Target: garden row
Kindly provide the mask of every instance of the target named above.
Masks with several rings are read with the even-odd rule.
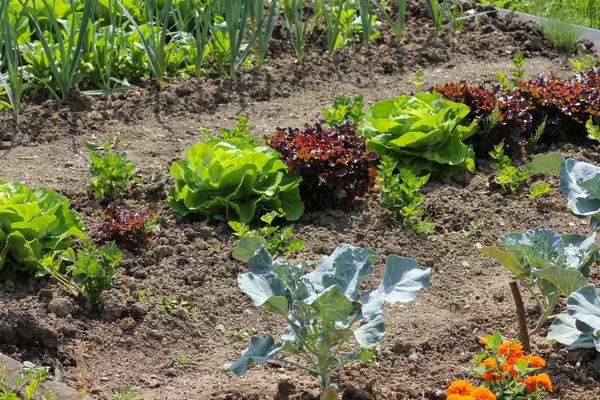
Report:
[[[358,296],[358,285],[373,272],[374,252],[342,244],[332,255],[321,260],[314,271],[305,275],[306,263],[295,266],[276,258],[303,247],[299,239],[290,239],[292,228],[271,226],[277,216],[292,221],[300,218],[305,208],[348,207],[357,199],[366,196],[376,182],[382,189],[382,206],[388,209],[395,221],[420,233],[435,233],[435,222],[420,212],[421,188],[429,179],[448,177],[463,171],[474,172],[476,151],[481,158],[493,143],[491,155],[496,159],[496,182],[507,192],[515,191],[531,173],[560,171],[562,191],[575,215],[591,216],[594,229],[600,216],[600,168],[573,160],[560,161],[556,156],[536,159],[533,163],[516,168],[505,154],[505,141],[521,152],[541,140],[556,141],[554,131],[538,127],[577,127],[584,137],[586,120],[593,136],[598,115],[598,68],[594,67],[569,80],[539,78],[523,83],[519,71],[514,72],[515,82],[507,82],[489,91],[460,84],[464,92],[454,102],[441,96],[450,84],[431,91],[378,102],[363,112],[362,97],[336,99],[335,103],[322,111],[325,120],[299,129],[284,128],[260,141],[248,133],[248,120],[241,116],[234,129],[222,129],[215,139],[206,131],[207,140],[190,148],[183,160],[170,166],[175,183],[168,193],[167,202],[176,213],[189,218],[226,219],[240,239],[233,254],[236,259],[249,262],[249,272],[239,276],[240,288],[258,304],[281,316],[290,324],[281,340],[252,338],[250,350],[228,368],[241,375],[252,362],[264,362],[271,358],[290,363],[279,354],[289,352],[306,358],[305,370],[320,377],[327,390],[333,373],[347,362],[372,360],[372,350],[384,335],[383,302],[411,301],[429,282],[429,270],[422,271],[413,259],[388,255],[385,277],[378,289]],[[111,288],[121,255],[118,244],[134,250],[151,240],[152,226],[159,214],[153,206],[139,213],[113,206],[103,212],[105,222],[93,240],[84,241],[76,253],[70,239],[85,237],[82,223],[65,198],[43,187],[32,191],[18,183],[0,181],[0,277],[50,276],[97,305],[103,290]],[[549,336],[571,348],[596,347],[600,305],[596,290],[586,279],[598,257],[594,236],[558,235],[543,228],[520,234],[510,234],[499,239],[505,250],[495,247],[482,249],[525,283],[542,312],[536,330],[544,324],[561,296],[568,296],[566,311],[552,323]],[[119,197],[123,188],[136,180],[126,154],[116,152],[120,136],[101,145],[87,142],[92,178],[88,189],[95,197],[111,200]],[[496,338],[486,351],[499,365],[484,364],[478,375],[501,373],[508,379],[515,370],[522,379],[542,366],[515,356],[504,370],[510,352],[502,353]],[[513,380],[516,390],[536,393],[547,388],[544,384],[528,386]],[[352,337],[361,346],[345,355],[338,352]],[[267,225],[251,231],[249,224],[259,218]],[[489,388],[501,399],[501,385]],[[518,115],[533,116],[522,126]],[[478,103],[471,92],[486,98]],[[524,65],[516,58],[517,69]]]
[[[298,61],[302,61],[309,48],[317,48],[330,54],[345,46],[363,46],[366,50],[383,29],[383,22],[394,35],[397,43],[401,42],[407,15],[407,7],[426,7],[433,27],[431,34],[439,37],[449,30],[459,34],[468,18],[475,18],[491,11],[483,7],[465,6],[458,0],[442,1],[427,0],[424,5],[405,1],[354,0],[114,0],[1,0],[0,8],[0,106],[11,110],[18,118],[21,99],[25,94],[66,100],[76,85],[87,94],[103,94],[134,87],[143,77],[151,77],[161,89],[164,77],[179,77],[234,76],[237,68],[244,66],[262,68],[275,40],[284,42],[283,49],[291,48]]]

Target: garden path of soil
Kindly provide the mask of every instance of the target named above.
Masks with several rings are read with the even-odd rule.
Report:
[[[161,94],[149,87],[102,98],[78,97],[67,106],[55,102],[27,103],[17,131],[8,116],[0,116],[0,178],[20,181],[31,187],[47,186],[67,196],[84,221],[89,236],[98,228],[100,203],[88,197],[87,153],[81,142],[97,137],[99,142],[119,132],[123,137],[122,149],[135,164],[142,183],[128,190],[120,203],[138,210],[149,202],[164,206],[164,179],[172,162],[181,159],[189,147],[202,139],[199,128],[231,127],[240,113],[248,117],[257,137],[273,132],[276,126],[295,126],[314,121],[335,96],[363,93],[367,104],[412,90],[407,81],[415,69],[424,68],[426,85],[462,79],[475,83],[495,82],[495,71],[509,72],[513,52],[526,53],[528,75],[553,72],[562,77],[573,75],[567,56],[557,55],[528,28],[500,31],[508,25],[488,17],[459,36],[426,40],[427,23],[412,22],[407,29],[402,64],[395,62],[388,34],[370,56],[347,49],[332,57],[312,52],[303,64],[296,64],[286,48],[263,72],[241,71],[238,80],[172,81]],[[102,311],[92,311],[48,279],[0,283],[0,351],[15,358],[60,367],[62,378],[73,387],[81,376],[101,399],[114,388],[133,389],[145,399],[295,399],[320,393],[316,380],[298,370],[270,364],[252,367],[244,378],[220,371],[220,365],[235,360],[249,341],[228,335],[238,329],[253,335],[281,334],[284,326],[278,318],[252,306],[248,297],[237,288],[236,278],[247,266],[230,258],[233,243],[228,225],[185,221],[165,208],[158,223],[160,231],[152,251],[125,252],[115,289],[104,294]],[[415,258],[422,267],[431,267],[431,288],[422,291],[413,303],[387,305],[384,315],[388,332],[377,355],[378,365],[359,365],[344,369],[339,378],[342,388],[354,387],[366,390],[359,398],[390,399],[445,399],[445,389],[452,380],[465,377],[461,370],[481,348],[476,337],[497,330],[509,338],[519,333],[510,290],[511,277],[501,266],[477,252],[476,244],[490,245],[503,234],[544,226],[557,232],[587,234],[586,221],[570,216],[560,195],[557,177],[541,176],[552,188],[550,195],[537,202],[525,196],[527,188],[506,197],[489,185],[492,175],[486,160],[479,160],[476,174],[426,186],[425,212],[434,216],[438,232],[428,237],[395,226],[378,204],[378,191],[348,212],[336,211],[307,212],[295,225],[295,235],[307,241],[307,248],[294,257],[314,263],[342,242],[371,248],[384,257],[392,253]],[[599,375],[593,371],[594,351],[568,351],[545,340],[545,330],[532,337],[533,351],[545,357],[555,388],[552,399],[600,399]],[[178,310],[170,314],[158,307],[158,298],[184,299],[197,307],[197,316]],[[597,163],[600,157],[596,148],[557,144],[566,155]],[[532,326],[538,315],[533,303],[527,299],[528,321]],[[371,290],[384,270],[378,263],[374,278],[364,285]],[[484,221],[472,236],[460,235],[480,219]],[[76,353],[83,356],[86,366],[75,366]],[[85,348],[76,350],[76,339],[85,340]],[[596,269],[590,280],[599,284],[600,274]],[[146,303],[139,301],[139,289],[144,291]],[[179,357],[189,358],[189,363],[173,362]]]

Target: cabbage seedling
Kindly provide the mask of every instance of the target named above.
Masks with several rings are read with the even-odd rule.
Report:
[[[271,360],[290,364],[307,371],[312,375],[319,378],[328,395],[336,390],[331,381],[332,375],[344,365],[358,361],[373,361],[374,353],[370,350],[376,347],[386,332],[382,315],[385,302],[407,302],[413,300],[421,289],[430,286],[430,269],[422,270],[415,260],[395,255],[387,256],[386,267],[382,281],[376,290],[359,294],[359,285],[373,273],[373,262],[379,258],[373,251],[341,243],[330,256],[323,257],[312,272],[302,275],[309,265],[305,262],[295,266],[287,262],[273,259],[264,248],[260,248],[249,261],[249,272],[238,276],[239,288],[250,296],[254,304],[284,318],[288,325],[278,342],[271,336],[263,338],[252,337],[250,347],[242,353],[240,360],[223,366],[241,377],[252,363],[264,363]],[[350,343],[353,338],[356,345]],[[291,359],[285,357],[291,355]]]

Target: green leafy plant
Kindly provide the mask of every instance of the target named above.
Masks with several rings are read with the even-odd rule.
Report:
[[[587,121],[585,125],[586,128],[588,133],[588,137],[593,140],[600,141],[600,125],[595,125],[592,117],[590,117]]]
[[[570,158],[565,160],[560,167],[560,187],[563,197],[568,201],[567,208],[575,215],[582,218],[590,217],[590,228],[597,229],[600,223],[600,167]]]
[[[431,234],[435,232],[435,225],[431,222],[431,218],[422,218],[422,211],[419,206],[423,198],[420,188],[429,180],[429,175],[418,177],[407,169],[400,169],[398,174],[394,173],[398,164],[391,157],[383,156],[379,165],[376,183],[382,188],[382,199],[381,206],[389,211],[394,221],[413,230],[417,233],[422,233]]]
[[[341,124],[347,121],[354,123],[359,123],[362,119],[364,115],[363,108],[364,110],[364,98],[362,94],[360,94],[353,97],[352,99],[344,96],[336,96],[334,103],[326,108],[321,109],[321,112],[324,117],[326,122],[329,126],[333,126],[333,124]]]
[[[523,78],[527,70],[523,68],[525,61],[524,57],[517,53],[512,57],[512,62],[515,68],[510,70],[510,75],[513,77],[511,82],[503,73],[499,72],[496,73],[496,76],[501,85],[509,89],[515,88]]]
[[[117,198],[124,187],[131,182],[136,180],[131,178],[135,168],[133,164],[127,161],[127,156],[125,152],[118,154],[109,153],[109,151],[114,150],[121,141],[122,137],[118,135],[111,139],[107,139],[102,146],[90,141],[83,142],[85,146],[93,151],[88,154],[90,171],[92,177],[89,185],[87,189],[97,198],[105,198],[109,200],[113,200]]]
[[[250,336],[247,332],[239,330],[233,330],[228,332],[228,336],[235,338],[242,339],[246,339],[250,338]]]
[[[534,199],[540,198],[550,192],[550,188],[547,184],[543,183],[538,183],[540,184],[535,184],[530,187],[529,190],[529,196]]]
[[[463,141],[470,137],[478,129],[476,120],[466,125],[464,119],[469,113],[469,107],[443,99],[438,93],[420,93],[414,96],[406,95],[376,103],[366,111],[365,116],[359,125],[358,131],[366,137],[367,148],[376,152],[379,156],[390,155],[398,164],[398,168],[410,169],[415,175],[422,175],[423,171],[443,176],[449,176],[457,173],[463,166],[470,172],[474,171],[474,152]]]
[[[590,284],[579,289],[570,295],[567,300],[567,309],[556,317],[548,331],[547,339],[556,341],[564,345],[569,349],[590,348],[594,348],[598,351],[600,351],[600,339],[598,335],[600,331],[600,297],[594,286]],[[600,352],[596,358],[594,365],[596,371],[600,372]]]
[[[50,393],[45,393],[39,397],[34,397],[35,392],[41,384],[48,379],[54,378],[49,372],[49,367],[45,367],[37,366],[29,361],[25,361],[21,370],[20,377],[14,381],[14,389],[8,384],[7,377],[7,371],[3,362],[0,362],[0,399],[3,400],[31,400],[35,399],[42,400],[56,400]]]
[[[94,305],[100,303],[102,291],[113,288],[112,279],[117,273],[116,265],[120,262],[122,255],[114,241],[98,248],[91,240],[84,240],[81,245],[81,249],[76,254],[71,247],[61,254],[60,259],[55,259],[54,255],[46,257],[42,263],[44,270],[40,275],[48,274],[56,278],[59,282],[82,296]],[[62,260],[68,263],[63,273]]]
[[[262,246],[274,257],[278,257],[284,255],[288,256],[292,253],[306,248],[306,243],[302,240],[290,237],[293,230],[293,226],[288,226],[282,229],[278,226],[272,226],[274,219],[278,216],[277,212],[271,212],[262,216],[261,220],[267,225],[256,230],[252,230],[247,224],[235,221],[228,222],[229,226],[233,229],[234,233],[239,239],[233,251],[232,256],[239,261],[247,262],[254,253]]]
[[[190,214],[197,214],[209,220],[225,218],[229,221],[237,221],[248,223],[253,220],[257,213],[275,211],[288,220],[297,220],[303,213],[304,207],[301,201],[298,188],[301,179],[289,169],[279,158],[278,152],[267,146],[254,147],[240,139],[222,140],[213,139],[197,144],[188,150],[186,158],[178,163],[173,163],[170,170],[171,174],[176,180],[176,185],[169,191],[167,202],[174,211],[183,216]]]
[[[378,255],[371,250],[340,244],[330,256],[323,257],[312,272],[303,275],[309,264],[305,262],[295,266],[285,261],[273,260],[263,247],[249,260],[249,272],[238,276],[239,288],[250,296],[254,304],[282,317],[288,325],[279,342],[270,336],[264,338],[252,337],[250,346],[236,362],[223,366],[238,375],[243,375],[251,364],[276,361],[296,366],[319,378],[323,388],[335,395],[336,389],[331,380],[332,375],[345,365],[358,361],[372,361],[374,355],[371,349],[376,348],[386,331],[382,315],[385,302],[407,302],[413,300],[421,289],[428,287],[430,270],[421,270],[415,260],[388,254],[383,278],[377,290],[359,294],[359,287],[373,272],[373,264]],[[352,337],[358,346],[349,346]],[[293,356],[286,359],[285,353]]]
[[[595,66],[596,64],[596,59],[595,59],[589,55],[579,51],[576,58],[569,59],[575,70],[577,76],[583,72]]]
[[[164,310],[169,313],[171,313],[177,309],[181,309],[187,314],[197,315],[197,310],[196,306],[190,303],[182,298],[179,302],[170,298],[161,298],[160,303],[160,308]]]
[[[83,224],[76,213],[69,209],[70,205],[66,197],[62,196],[51,190],[41,187],[33,191],[17,182],[9,182],[0,179],[0,279],[15,279],[18,273],[33,275],[41,270],[40,263],[46,253],[57,254],[70,247],[72,237],[84,238]]]
[[[259,144],[256,140],[253,135],[247,133],[250,128],[247,117],[240,115],[238,118],[237,122],[232,129],[220,128],[219,133],[222,138],[226,140],[235,139],[240,139],[244,140],[253,146],[258,146]]]
[[[467,229],[462,229],[462,230],[458,232],[453,232],[456,234],[463,237],[466,237],[475,235],[480,228],[484,225],[485,221],[484,217],[480,218],[471,222]]]
[[[490,246],[479,249],[483,254],[492,258],[497,261],[520,280],[536,302],[542,314],[537,322],[535,330],[539,330],[553,311],[556,304],[561,295],[567,296],[584,286],[588,285],[587,278],[590,273],[590,267],[598,262],[598,248],[594,243],[595,233],[586,238],[578,235],[566,235],[560,236],[547,229],[533,229],[524,234],[512,233],[499,238],[499,242],[507,251],[502,250],[496,246]]]
[[[408,83],[412,84],[415,89],[416,90],[420,90],[423,85],[423,84],[422,80],[424,76],[424,71],[422,70],[416,70],[412,76],[412,79]]]
[[[541,138],[545,130],[547,121],[547,115],[540,124],[536,127],[535,132],[527,143],[525,148],[529,151],[533,151],[535,147]]]
[[[491,335],[486,335],[480,339],[480,343],[485,345],[485,350],[480,354],[472,359],[470,365],[467,370],[472,377],[483,380],[483,385],[475,388],[468,382],[464,380],[457,380],[451,383],[447,391],[448,399],[470,397],[477,399],[532,400],[542,399],[547,391],[552,391],[552,384],[550,378],[546,373],[534,374],[546,365],[545,360],[539,356],[533,355],[525,355],[522,345],[515,340],[504,341],[498,331]]]
[[[512,163],[509,157],[504,154],[504,139],[499,144],[494,146],[494,150],[489,153],[490,155],[497,162],[490,164],[490,167],[498,171],[498,173],[493,181],[501,186],[505,193],[511,193],[518,189],[521,185],[530,175],[530,171],[525,167],[515,167]]]
[[[108,400],[142,400],[144,399],[140,397],[136,394],[135,390],[131,389],[127,390],[119,389],[117,390],[109,393],[108,396]]]
[[[191,362],[190,359],[184,356],[177,354],[174,356],[170,357],[172,367],[179,368],[187,365]]]

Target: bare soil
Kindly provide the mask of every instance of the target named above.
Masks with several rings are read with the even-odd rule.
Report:
[[[350,47],[330,56],[322,52],[316,39],[304,63],[297,63],[283,37],[274,41],[264,70],[242,69],[235,79],[173,80],[159,93],[147,81],[138,89],[106,97],[89,97],[78,93],[69,104],[29,99],[17,126],[7,114],[0,115],[0,178],[21,181],[30,187],[47,186],[68,197],[92,235],[101,221],[96,211],[106,206],[88,195],[89,170],[83,140],[103,140],[120,132],[124,139],[122,148],[136,165],[141,184],[129,188],[117,203],[138,210],[150,202],[162,208],[155,248],[132,253],[125,250],[115,288],[104,295],[102,310],[93,310],[49,279],[0,283],[0,351],[18,359],[58,367],[65,382],[75,387],[81,379],[100,399],[116,388],[133,389],[145,399],[296,399],[319,395],[317,381],[299,370],[272,364],[252,367],[244,378],[220,371],[220,365],[235,360],[249,342],[229,335],[238,329],[253,335],[281,334],[283,321],[253,306],[248,297],[237,288],[236,278],[247,266],[230,258],[234,240],[227,225],[188,221],[173,214],[164,204],[169,164],[182,158],[189,147],[203,139],[199,128],[231,127],[239,113],[249,117],[256,137],[271,133],[279,126],[297,126],[317,120],[321,108],[333,102],[334,96],[364,94],[366,104],[412,91],[407,81],[416,69],[425,70],[425,85],[463,79],[473,83],[495,82],[496,71],[508,72],[515,51],[526,56],[527,78],[539,73],[568,77],[573,73],[567,56],[556,53],[531,24],[512,19],[503,20],[491,15],[467,23],[464,33],[434,39],[424,8],[412,3],[403,46],[397,49],[389,32],[383,32],[369,54]],[[377,190],[349,211],[332,210],[306,213],[295,226],[295,235],[309,244],[296,258],[315,262],[342,242],[373,249],[384,257],[392,253],[407,256],[432,269],[430,288],[422,291],[413,303],[388,305],[384,314],[388,331],[374,365],[359,365],[344,369],[338,378],[347,399],[444,399],[447,386],[452,380],[465,377],[462,369],[481,349],[476,337],[498,330],[508,338],[519,334],[509,283],[513,277],[499,265],[478,252],[475,244],[491,245],[503,234],[545,226],[559,233],[588,233],[587,224],[568,213],[555,176],[534,177],[516,194],[504,196],[490,182],[493,176],[486,160],[477,160],[477,173],[426,186],[425,212],[434,216],[438,232],[428,237],[395,226],[380,206]],[[545,340],[546,329],[531,338],[534,352],[546,358],[555,390],[550,399],[600,399],[599,374],[593,371],[594,351],[568,351]],[[565,155],[592,162],[600,161],[599,148],[559,142],[550,148],[541,145],[537,151],[561,150]],[[169,313],[159,307],[159,298],[184,299],[197,307],[196,315],[180,311]],[[526,190],[537,178],[551,185],[551,193],[538,202],[526,197]],[[539,312],[527,298],[528,322],[532,326]],[[471,235],[459,234],[480,220],[485,222]],[[365,288],[373,286],[384,270],[379,263],[373,280]],[[184,366],[172,361],[179,356],[190,360]],[[598,285],[600,274],[596,269],[590,279]],[[144,291],[146,301],[139,302],[139,289]]]

